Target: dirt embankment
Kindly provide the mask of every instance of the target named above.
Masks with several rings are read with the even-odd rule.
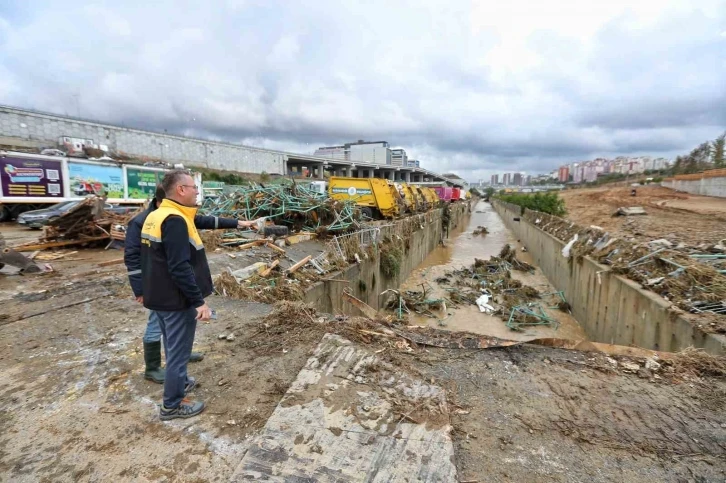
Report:
[[[657,186],[641,186],[636,188],[637,193],[636,197],[630,196],[631,187],[609,187],[588,189],[566,190],[561,193],[568,211],[567,218],[583,226],[596,225],[612,233],[642,241],[664,238],[677,244],[681,242],[696,247],[702,244],[713,244],[726,237],[726,199],[692,195]],[[612,217],[613,213],[620,207],[641,206],[648,212],[646,216]]]

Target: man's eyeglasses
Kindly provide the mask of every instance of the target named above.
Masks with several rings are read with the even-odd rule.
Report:
[[[181,185],[179,186],[191,188],[195,190],[195,191],[199,191],[199,187],[196,185]]]

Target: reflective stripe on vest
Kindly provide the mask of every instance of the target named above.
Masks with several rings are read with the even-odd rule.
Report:
[[[205,249],[194,223],[194,218],[197,212],[197,207],[189,207],[181,205],[168,199],[164,199],[158,208],[147,216],[142,229],[141,238],[160,243],[162,240],[161,227],[165,219],[169,216],[175,215],[183,218],[187,226],[189,240],[190,244],[198,250]]]

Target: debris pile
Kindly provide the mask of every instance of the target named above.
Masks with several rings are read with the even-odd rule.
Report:
[[[288,278],[282,274],[274,277],[264,277],[256,273],[244,281],[238,281],[232,273],[224,272],[217,276],[214,282],[215,288],[218,294],[231,298],[271,304],[282,300],[291,301],[299,301],[303,299],[305,291],[305,278],[301,277]]]
[[[386,309],[393,311],[397,314],[397,319],[402,319],[404,313],[409,313],[413,312],[433,318],[438,318],[434,311],[446,312],[446,301],[442,298],[428,298],[425,286],[422,291],[417,291],[409,290],[403,291],[389,290],[383,293],[393,293],[396,298],[390,298],[386,304]]]
[[[333,200],[326,195],[296,183],[288,185],[257,185],[250,187],[239,187],[233,192],[205,200],[200,210],[200,214],[249,220],[265,217],[279,225],[287,226],[293,232],[311,232],[322,234],[329,232],[343,232],[359,228],[361,224],[361,214],[353,201]]]
[[[422,291],[409,290],[400,292],[389,290],[396,296],[387,300],[386,308],[394,312],[399,320],[406,314],[414,313],[439,320],[439,313],[446,313],[448,307],[455,308],[459,305],[470,305],[477,306],[481,312],[500,316],[506,320],[509,328],[514,330],[533,325],[549,325],[557,327],[557,321],[545,312],[545,308],[559,308],[567,312],[569,308],[562,293],[540,294],[535,288],[525,285],[511,276],[511,271],[534,272],[534,267],[516,258],[516,252],[510,245],[505,245],[498,256],[494,256],[487,260],[476,259],[471,267],[449,272],[434,281],[443,288],[448,296],[442,298],[432,297],[433,287],[422,285]],[[543,296],[553,295],[558,297],[557,305],[544,307],[540,303]],[[439,321],[439,325],[446,326],[445,319]]]
[[[709,246],[708,253],[676,246],[666,240],[657,240],[640,243],[613,237],[596,226],[585,228],[557,217],[537,212],[527,212],[526,217],[533,223],[567,244],[562,254],[579,263],[587,255],[600,263],[611,266],[615,272],[638,282],[644,287],[658,294],[681,309],[691,313],[709,313],[717,315],[720,320],[703,327],[705,331],[726,333],[726,304],[726,270],[721,263],[726,262],[726,253],[720,252],[721,244]]]
[[[111,236],[108,231],[110,223],[105,226],[105,229],[97,224],[96,221],[102,219],[104,212],[104,202],[102,198],[93,196],[86,199],[56,219],[49,221],[40,242],[46,242],[77,239],[107,237]]]
[[[356,331],[361,328],[370,328],[379,325],[362,317],[351,318],[347,316],[328,317],[319,315],[313,305],[295,301],[283,301],[275,304],[273,311],[268,315],[259,321],[255,330],[245,336],[242,343],[246,347],[252,349],[258,354],[268,354],[283,351],[297,345],[311,345],[320,340],[325,333],[336,333],[344,336],[349,339],[368,343],[372,339]]]
[[[309,255],[285,268],[281,264],[283,257],[279,256],[268,263],[258,262],[243,268],[234,271],[230,269],[215,277],[214,283],[216,291],[220,295],[237,299],[271,304],[282,300],[293,301],[303,300],[307,288],[319,280],[322,275],[338,267],[339,260],[329,260],[328,253],[324,252],[315,258]],[[271,248],[276,247],[267,242],[267,246]],[[265,243],[265,239],[257,242]]]
[[[44,230],[43,234],[39,239],[38,243],[28,243],[15,248],[24,251],[37,250],[65,246],[78,245],[115,239],[120,240],[125,240],[125,228],[136,213],[118,214],[104,210],[104,200],[96,196],[90,196],[57,218],[50,221]]]
[[[473,231],[473,235],[475,236],[480,235],[484,235],[489,233],[486,227],[484,226],[477,226],[477,228]]]

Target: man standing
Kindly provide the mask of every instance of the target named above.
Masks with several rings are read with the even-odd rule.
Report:
[[[132,219],[127,229],[124,254],[124,259],[128,272],[129,281],[136,300],[143,305],[143,293],[141,271],[141,233],[143,225],[148,215],[157,209],[166,196],[160,184],[156,189],[155,196],[151,201],[147,209]],[[164,384],[165,372],[161,365],[161,340],[162,334],[157,313],[150,310],[146,329],[143,339],[143,344],[145,365],[144,378],[160,384]],[[247,228],[256,226],[254,221],[248,221],[197,215],[193,218],[196,229],[218,229]],[[204,357],[202,353],[192,352],[188,362],[200,362]]]
[[[195,387],[195,380],[187,376],[187,366],[191,353],[196,328],[197,320],[209,320],[212,312],[204,299],[213,292],[211,275],[202,242],[195,226],[196,206],[198,188],[189,174],[181,169],[167,172],[161,183],[166,196],[157,209],[147,216],[141,232],[141,271],[143,303],[146,308],[156,312],[163,337],[167,361],[162,404],[160,410],[160,418],[164,420],[193,417],[201,413],[205,406],[203,402],[185,400],[185,395]]]

